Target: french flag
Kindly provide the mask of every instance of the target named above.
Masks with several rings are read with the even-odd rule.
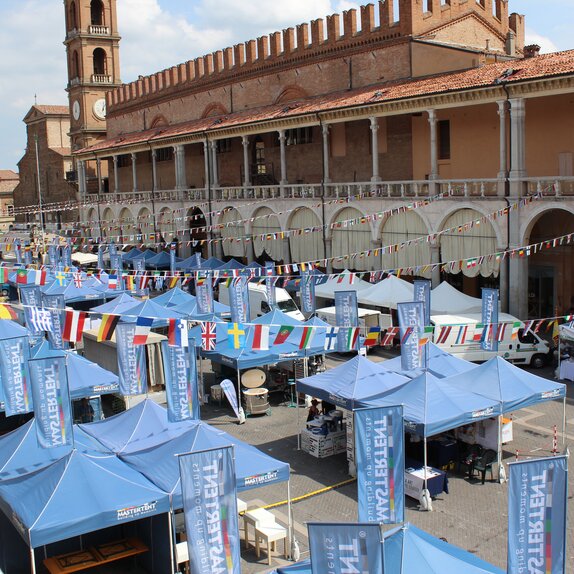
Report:
[[[142,317],[138,317],[136,323],[136,327],[133,342],[134,345],[145,345],[147,341],[153,322],[153,318]]]

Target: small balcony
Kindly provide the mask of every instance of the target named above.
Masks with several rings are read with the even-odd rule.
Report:
[[[111,84],[112,82],[112,76],[107,74],[92,74],[91,77],[91,83],[98,84]]]
[[[110,34],[110,29],[108,26],[96,25],[90,25],[88,28],[88,33],[92,35],[103,36],[109,36]]]

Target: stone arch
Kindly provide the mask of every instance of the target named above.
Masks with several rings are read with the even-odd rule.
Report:
[[[137,228],[131,211],[128,207],[123,207],[119,213],[119,223],[121,231],[121,235],[128,241],[134,241],[133,235],[137,234]]]
[[[236,240],[236,238],[241,238],[245,236],[244,224],[240,223],[236,225],[228,225],[242,220],[241,215],[237,209],[228,207],[224,210],[219,219],[219,224],[224,225],[219,232],[223,240],[222,244],[224,256],[237,257],[243,258],[246,254],[245,249],[245,242],[242,240]]]
[[[150,129],[161,127],[169,126],[169,122],[163,114],[159,114],[154,117],[150,125]]]
[[[354,253],[362,253],[371,249],[372,232],[370,222],[366,220],[365,215],[355,207],[343,207],[332,219],[330,232],[332,243],[332,256],[338,258],[333,261],[333,268],[345,268],[362,271],[371,270],[375,262],[373,256],[359,256],[351,258],[342,257]],[[341,226],[335,226],[336,223],[341,223]],[[351,219],[353,223],[349,225]]]
[[[253,237],[253,242],[255,257],[258,258],[262,256],[264,252],[275,261],[280,261],[284,259],[283,241],[278,235],[281,231],[281,226],[278,218],[274,211],[268,207],[262,207],[254,212],[253,217],[254,219],[251,225],[251,233]],[[265,239],[260,237],[265,235]]]
[[[173,211],[167,207],[162,207],[159,213],[158,220],[158,231],[163,238],[164,241],[167,242],[171,241],[175,233],[175,223],[173,217]]]
[[[187,210],[187,215],[189,230],[189,236],[191,243],[191,253],[200,252],[204,258],[207,258],[207,245],[205,241],[208,237],[206,229],[207,223],[204,212],[198,207],[193,207]]]
[[[227,109],[219,102],[212,102],[206,106],[202,113],[201,118],[214,117],[227,115],[228,113]]]
[[[290,84],[292,85],[285,86],[275,100],[276,104],[292,102],[292,101],[304,99],[308,96],[307,92],[300,86],[295,84]]]
[[[517,262],[523,261],[528,270],[527,276],[524,277],[524,281],[528,286],[527,295],[528,318],[541,318],[574,313],[574,241],[552,241],[556,238],[570,235],[574,230],[574,208],[559,203],[553,206],[542,206],[529,218],[524,238],[524,244],[542,244],[542,249],[531,250],[530,256]]]
[[[106,207],[103,211],[101,216],[102,218],[100,225],[102,228],[102,234],[105,236],[114,236],[118,234],[113,228],[113,224],[109,223],[114,220],[114,215],[113,211],[110,207]]]
[[[105,15],[104,6],[102,0],[91,0],[90,7],[91,25],[96,26],[101,26],[105,25]]]
[[[68,22],[69,30],[73,30],[78,28],[78,23],[77,12],[76,1],[72,0],[71,4],[70,2],[68,17]]]
[[[142,207],[138,213],[137,220],[137,225],[139,232],[142,236],[142,242],[146,243],[151,242],[150,235],[153,234],[154,228],[153,223],[152,212],[146,207]]]
[[[322,231],[293,235],[289,236],[290,257],[292,262],[300,262],[317,261],[325,258],[325,249]],[[288,228],[291,230],[306,229],[321,226],[321,221],[317,214],[311,209],[306,207],[301,207],[294,212],[289,219]]]
[[[403,269],[402,273],[406,274],[405,269],[413,268],[413,272],[408,274],[430,278],[431,270],[423,268],[431,261],[430,245],[426,239],[429,233],[428,224],[419,213],[411,210],[393,214],[385,219],[380,229],[381,244],[383,248],[382,259],[382,269],[387,270]],[[412,241],[419,238],[425,238],[417,243]],[[393,248],[397,245],[403,246],[398,248]],[[404,245],[410,241],[409,245]]]
[[[498,276],[500,262],[493,257],[487,257],[469,265],[466,260],[470,258],[478,258],[495,253],[498,249],[499,241],[493,224],[489,221],[482,221],[478,224],[471,224],[483,217],[482,213],[473,208],[462,208],[452,212],[444,221],[442,229],[453,229],[449,232],[440,235],[441,261],[454,263],[445,267],[445,271],[456,274],[461,272],[468,277],[475,277],[479,274],[485,277]]]
[[[107,56],[106,52],[103,48],[99,47],[94,49],[93,54],[93,75],[107,75]]]
[[[533,229],[540,219],[550,212],[554,211],[563,212],[574,215],[574,205],[570,205],[566,203],[555,204],[549,204],[544,202],[531,210],[527,219],[522,226],[520,236],[522,245],[529,244],[530,242],[531,236]],[[557,232],[554,236],[554,238],[562,234]],[[569,232],[566,230],[565,234]]]

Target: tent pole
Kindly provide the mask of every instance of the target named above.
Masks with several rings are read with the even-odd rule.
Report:
[[[562,440],[563,444],[565,444],[566,438],[566,393],[563,399],[563,419],[562,436]]]
[[[298,392],[296,382],[295,384],[296,407],[296,408],[297,440],[297,450],[301,450],[301,438],[300,421],[299,416],[300,418],[299,407],[299,394]]]
[[[557,366],[558,372],[558,381],[560,377],[561,357],[561,339],[559,336],[558,341],[558,368]]]
[[[290,559],[293,559],[293,540],[294,538],[292,514],[291,498],[290,485],[290,478],[287,482],[287,488],[288,510],[288,520],[289,542],[289,546],[288,555]]]
[[[498,478],[500,484],[506,481],[506,474],[505,470],[503,466],[502,455],[502,427],[503,423],[502,419],[502,415],[498,415],[498,446],[497,450],[498,450],[497,456],[498,468]]]
[[[33,545],[32,547],[31,539],[31,535],[29,531],[28,534],[29,538],[28,539],[30,547],[31,567],[31,574],[36,574],[35,555],[35,551]]]
[[[427,471],[427,438],[425,433],[423,438],[424,442],[424,460],[423,464],[424,484],[423,482],[424,487],[421,498],[421,503],[422,509],[428,511],[432,511],[432,500],[430,494],[428,490]]]
[[[174,541],[175,536],[174,519],[173,509],[171,507],[168,514],[169,528],[170,548],[171,568],[171,572],[176,572],[177,563],[176,563]]]

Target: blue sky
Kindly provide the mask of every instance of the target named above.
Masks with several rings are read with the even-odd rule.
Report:
[[[335,12],[358,6],[360,2],[345,0],[291,0],[283,2],[264,0],[130,0],[117,0],[120,31],[122,38],[120,56],[122,81],[129,82],[141,74],[148,74],[226,46]],[[64,38],[63,0],[21,0],[14,2],[2,0],[0,4],[0,20],[3,24],[0,40],[0,117],[0,169],[15,169],[25,149],[25,126],[22,120],[37,96],[38,103],[67,105],[65,49],[62,43]],[[510,0],[510,11],[525,13],[527,20],[527,43],[538,42],[546,52],[574,48],[572,33],[574,26],[574,0]]]

